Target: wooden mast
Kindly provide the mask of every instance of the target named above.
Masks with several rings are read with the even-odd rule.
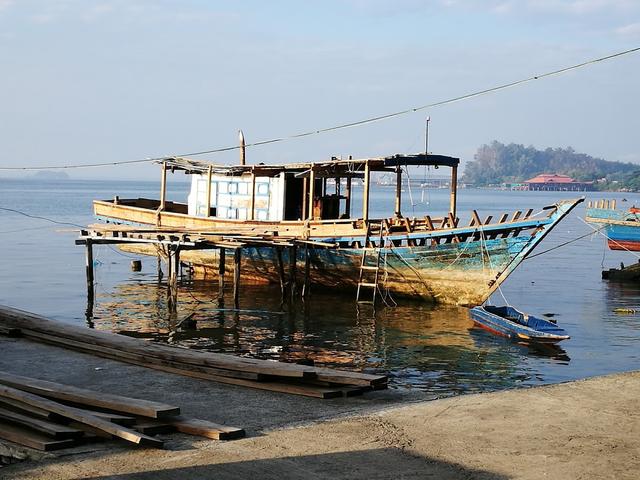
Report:
[[[240,165],[245,165],[246,157],[245,140],[244,135],[242,130],[239,130],[238,135],[239,135],[240,149]]]

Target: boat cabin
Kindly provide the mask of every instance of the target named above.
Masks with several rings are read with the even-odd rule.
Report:
[[[189,216],[223,220],[280,222],[285,221],[333,221],[352,218],[352,199],[354,180],[362,183],[363,190],[361,215],[357,212],[355,218],[369,220],[369,205],[371,172],[392,172],[396,174],[395,217],[401,217],[402,167],[419,166],[447,166],[451,168],[451,190],[450,213],[455,217],[456,209],[457,169],[460,159],[439,155],[414,154],[365,159],[333,159],[323,162],[277,165],[220,165],[178,157],[162,160],[162,182],[160,204],[160,211],[171,210],[171,203],[166,201],[166,172],[182,171],[192,176],[187,211]]]

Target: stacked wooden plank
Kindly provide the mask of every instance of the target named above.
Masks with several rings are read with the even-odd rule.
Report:
[[[322,368],[240,357],[224,354],[196,351],[159,344],[53,321],[38,315],[0,305],[0,326],[6,329],[18,330],[24,337],[50,344],[167,372],[224,383],[280,392],[323,398],[358,395],[368,390],[387,388],[387,376]]]
[[[57,383],[0,372],[0,438],[43,451],[53,450],[70,447],[97,438],[118,438],[137,445],[162,448],[163,442],[151,435],[176,431],[223,440],[244,437],[244,431],[238,428],[220,425],[203,420],[181,417],[179,407],[156,402],[109,394]]]

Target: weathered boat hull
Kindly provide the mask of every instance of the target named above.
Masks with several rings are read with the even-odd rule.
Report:
[[[512,307],[479,307],[470,308],[470,317],[478,326],[495,334],[516,340],[529,342],[548,343],[556,343],[570,338],[564,329],[558,327],[553,323],[543,319],[526,315]]]
[[[534,232],[503,238],[489,230],[485,232],[473,227],[467,227],[467,241],[442,243],[430,241],[439,235],[451,237],[451,232],[429,232],[421,234],[423,238],[412,236],[411,241],[415,245],[396,245],[390,240],[382,247],[369,249],[375,254],[380,254],[379,289],[390,294],[433,302],[468,306],[482,304],[547,234],[580,200],[557,204],[551,216],[537,223]],[[309,277],[311,284],[349,292],[357,289],[363,248],[343,248],[297,247],[295,262],[298,280],[302,280],[306,251],[310,258]],[[278,250],[272,247],[243,247],[241,253],[242,262],[241,269],[243,278],[259,282],[280,282]],[[216,276],[219,268],[218,252],[214,250],[186,250],[180,254],[182,260],[192,264],[196,273],[206,276]],[[363,237],[333,238],[318,239],[324,242],[347,244],[364,243]],[[128,245],[126,250],[156,255],[157,249],[142,245]],[[283,265],[290,265],[291,248],[282,248],[280,253]],[[465,229],[454,232],[461,236],[465,235]],[[401,237],[395,236],[396,242],[400,242]]]

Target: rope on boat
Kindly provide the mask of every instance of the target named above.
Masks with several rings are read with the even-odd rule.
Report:
[[[606,227],[604,225],[598,229],[596,229],[587,223],[588,226],[594,229],[594,232],[589,232],[585,234],[568,241],[562,243],[558,245],[543,251],[527,257],[523,260],[528,260],[547,253],[560,248],[598,232],[599,232]]]
[[[483,243],[487,254],[487,257],[490,269],[490,273],[493,274],[494,270],[491,260],[491,257],[488,248],[486,244],[486,240],[484,236],[483,225],[479,225],[481,245],[481,256],[483,259],[483,271],[484,269],[484,255],[482,255],[482,249]],[[511,306],[510,302],[508,301],[501,288],[500,283],[496,277],[495,282],[497,282],[497,289],[507,306]]]
[[[384,252],[383,260],[384,258],[384,274],[382,283],[384,291],[377,285],[376,287],[379,291],[381,300],[382,300],[386,307],[395,307],[398,305],[391,295],[390,289],[387,285],[388,278],[389,274],[388,267],[388,263],[387,259],[389,250],[390,249],[384,248],[390,241],[387,234],[383,238],[384,240],[380,246]],[[388,299],[391,303],[387,302]]]

